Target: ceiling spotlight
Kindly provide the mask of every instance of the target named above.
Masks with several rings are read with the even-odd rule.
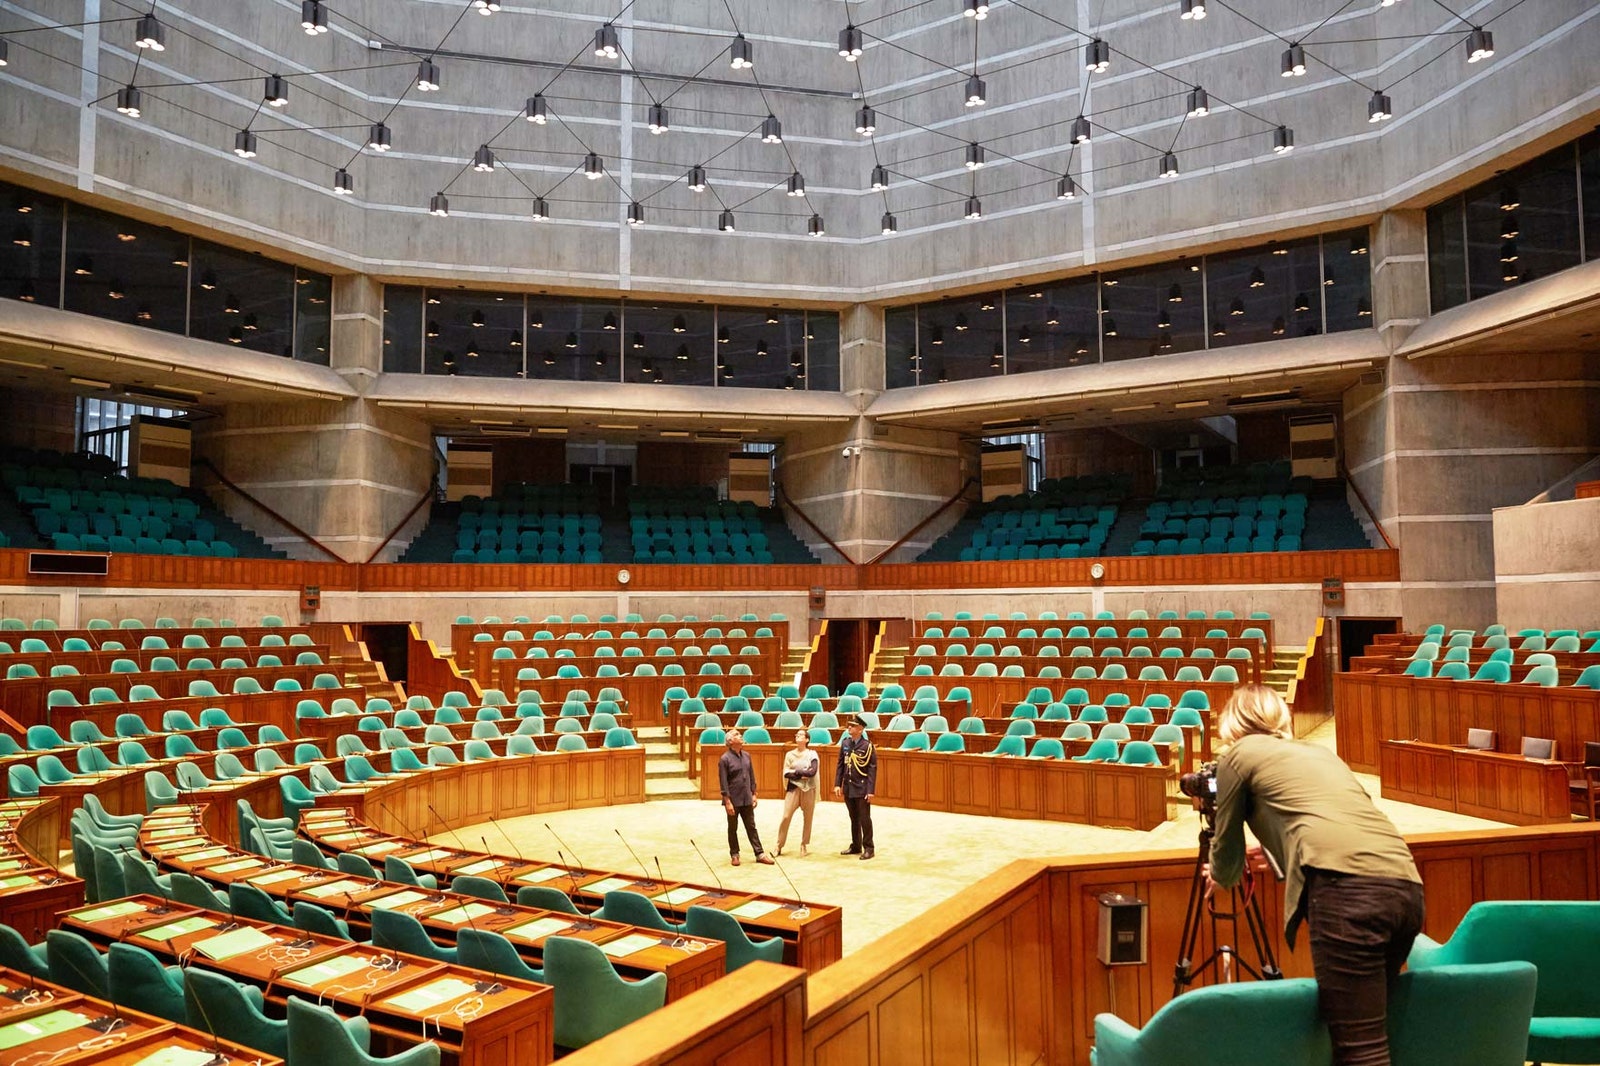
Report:
[[[973,220],[982,218],[982,209],[980,199],[976,196],[969,196],[966,201],[965,210],[965,218]]]
[[[1109,46],[1102,38],[1095,38],[1085,46],[1085,70],[1096,73],[1104,73],[1109,69],[1110,59],[1110,51]]]
[[[416,88],[422,92],[438,91],[440,87],[440,72],[438,66],[428,58],[419,62],[416,78]]]
[[[1286,154],[1294,149],[1294,135],[1293,130],[1285,125],[1280,125],[1273,131],[1273,153],[1278,154]]]
[[[645,214],[643,205],[637,201],[632,201],[629,206],[627,217],[628,224],[633,227],[639,227],[645,224]]]
[[[1280,73],[1283,78],[1303,76],[1306,72],[1305,56],[1302,46],[1297,43],[1293,43],[1282,54],[1280,65]]]
[[[982,168],[986,162],[986,153],[984,147],[977,142],[970,142],[966,151],[965,165],[970,171]]]
[[[1078,192],[1078,188],[1070,174],[1064,174],[1057,182],[1057,199],[1064,200],[1070,200],[1076,198]]]
[[[256,158],[257,153],[257,144],[256,137],[249,129],[242,129],[236,132],[233,149],[236,155],[244,159]]]
[[[984,106],[986,102],[986,83],[975,74],[967,78],[965,92],[965,106],[970,107]]]
[[[470,325],[475,328],[482,328],[486,323],[485,316],[481,310],[475,310],[470,317]]]
[[[876,117],[875,110],[869,106],[863,105],[857,112],[855,129],[858,134],[865,136],[871,136],[876,130]]]
[[[302,0],[301,9],[301,25],[306,34],[310,36],[326,33],[328,29],[326,13],[321,0]]]
[[[964,0],[963,16],[980,21],[986,19],[989,11],[989,5],[987,0]]]
[[[1182,288],[1180,284],[1174,283],[1169,289],[1166,300],[1170,303],[1182,303],[1184,298]]]
[[[805,182],[803,177],[797,170],[791,174],[787,181],[786,195],[793,197],[803,197],[805,194]]]
[[[1468,63],[1475,63],[1492,57],[1495,53],[1492,32],[1485,30],[1481,27],[1474,27],[1469,34],[1465,44],[1468,54]]]
[[[586,179],[597,180],[604,175],[604,167],[600,157],[592,151],[586,155],[584,165],[584,175]]]
[[[670,127],[668,109],[663,105],[658,103],[651,105],[648,111],[648,128],[652,134],[659,135],[667,132]]]
[[[619,45],[617,32],[613,24],[607,23],[595,30],[593,52],[596,57],[611,59],[616,59],[619,54]]]
[[[487,16],[491,15],[501,10],[501,5],[499,0],[474,0],[474,7],[480,15]]]
[[[1309,298],[1305,292],[1296,293],[1294,311],[1297,313],[1308,313],[1311,309]]]
[[[391,130],[382,121],[371,124],[367,142],[368,148],[378,152],[385,152],[391,149]]]
[[[1200,21],[1205,19],[1207,14],[1205,0],[1181,0],[1180,11],[1180,18],[1184,20]]]
[[[1071,140],[1073,144],[1080,144],[1088,142],[1091,136],[1091,128],[1089,120],[1081,112],[1073,121],[1071,132]]]
[[[1274,320],[1271,327],[1271,333],[1275,336],[1282,336],[1286,331],[1286,324],[1285,320],[1282,316],[1278,316]]]
[[[1171,349],[1173,345],[1171,334],[1168,330],[1159,330],[1157,338],[1157,350],[1166,351]]]
[[[898,231],[897,219],[891,212],[885,212],[882,216],[880,222],[880,234],[886,236],[894,235]]]
[[[535,196],[531,217],[535,221],[543,221],[547,220],[551,217],[547,202],[542,196]]]
[[[130,84],[118,90],[116,94],[116,111],[132,118],[140,118],[142,109],[142,94],[136,86]]]
[[[1374,124],[1391,119],[1393,114],[1390,98],[1383,92],[1375,90],[1369,102],[1368,112],[1369,116],[1368,122]]]
[[[1052,305],[1047,308],[1045,320],[1047,325],[1054,326],[1059,324],[1059,313],[1056,307]]]
[[[1514,264],[1509,264],[1503,268],[1502,279],[1504,283],[1511,284],[1516,283],[1521,277],[1519,268]]]
[[[820,237],[825,235],[825,231],[824,220],[820,214],[813,214],[808,221],[808,235],[814,237]]]
[[[153,13],[141,16],[137,21],[136,27],[135,46],[140,49],[146,49],[156,52],[165,51],[165,37],[164,28],[158,18]]]
[[[479,146],[475,153],[472,165],[474,171],[482,173],[492,173],[495,169],[495,158],[490,148],[486,144]]]
[[[448,217],[449,213],[448,202],[447,198],[444,193],[440,192],[433,195],[430,199],[429,210],[430,214],[439,217]]]
[[[1245,306],[1241,298],[1236,297],[1231,301],[1229,314],[1232,316],[1243,316],[1246,312]]]
[[[1018,342],[1025,344],[1031,342],[1031,333],[1028,327],[1025,325],[1020,328],[1018,336]]]
[[[1357,317],[1372,317],[1372,309],[1369,301],[1366,297],[1362,297],[1358,301],[1356,312]]]
[[[753,49],[750,43],[741,33],[736,35],[730,45],[729,54],[731,69],[736,70],[753,68]]]
[[[863,35],[860,29],[851,24],[840,32],[838,54],[849,62],[855,62],[863,53]]]
[[[288,86],[286,81],[281,75],[273,74],[264,78],[263,97],[263,102],[268,106],[279,108],[286,106],[288,102]]]
[[[603,316],[602,329],[606,331],[617,331],[618,325],[616,315],[612,312],[608,312]]]
[[[1179,170],[1177,159],[1175,153],[1169,151],[1163,155],[1160,167],[1160,176],[1163,178],[1170,178],[1178,176]]]
[[[339,168],[335,171],[332,188],[335,194],[344,196],[353,195],[354,190],[352,177],[345,168]]]
[[[1504,214],[1501,237],[1504,239],[1515,239],[1519,234],[1520,230],[1516,215],[1512,213]]]
[[[1197,86],[1188,93],[1187,117],[1202,117],[1209,114],[1209,100],[1208,95],[1202,87]]]
[[[968,330],[969,326],[965,314],[958,313],[955,317],[954,322],[954,327],[957,332],[964,332]]]
[[[569,332],[564,341],[564,346],[568,349],[576,349],[578,346],[578,337],[576,332]]]
[[[93,275],[93,262],[91,257],[87,256],[79,256],[75,262],[73,271],[74,275],[82,277]]]
[[[725,209],[719,214],[718,227],[719,231],[724,232],[736,232],[736,219],[733,211]]]
[[[1267,283],[1266,277],[1264,271],[1258,266],[1252,269],[1249,279],[1249,287],[1253,289],[1265,287]]]
[[[781,122],[774,115],[770,114],[763,121],[761,128],[761,139],[763,143],[772,144],[783,143]]]
[[[1499,258],[1502,263],[1511,263],[1517,261],[1519,257],[1518,249],[1515,240],[1507,240],[1501,246]]]
[[[707,187],[706,174],[704,167],[696,165],[690,168],[687,175],[687,184],[689,189],[698,192],[704,191]]]
[[[887,189],[889,185],[889,175],[887,169],[881,165],[875,165],[871,174],[871,188],[875,191],[881,191]]]
[[[722,344],[727,344],[731,342],[731,334],[726,326],[719,328],[716,338],[717,343]]]
[[[1109,316],[1102,317],[1104,337],[1116,337],[1118,333],[1117,327],[1114,319]]]
[[[631,348],[634,350],[641,350],[645,349],[646,345],[644,336],[642,332],[635,331],[631,340]]]
[[[547,102],[542,93],[538,93],[527,99],[525,111],[526,120],[533,123],[543,125],[548,122],[548,109]]]

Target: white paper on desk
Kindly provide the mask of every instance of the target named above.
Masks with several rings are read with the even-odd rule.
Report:
[[[663,902],[670,906],[679,906],[691,900],[699,898],[705,895],[705,890],[692,887],[680,887],[663,892],[651,897],[652,900]]]
[[[400,842],[392,840],[386,840],[359,848],[354,849],[357,853],[368,856],[380,854],[399,849],[406,846]]]
[[[782,909],[785,905],[781,903],[761,900],[754,900],[730,909],[728,913],[738,917],[756,919]]]
[[[569,871],[556,867],[547,867],[519,875],[515,880],[521,882],[533,884],[539,884],[560,878],[570,876]]]
[[[385,1000],[383,1005],[418,1013],[434,1008],[472,992],[473,986],[464,981],[454,978],[444,978]]]
[[[646,949],[660,945],[660,940],[656,937],[643,934],[628,934],[617,939],[603,943],[598,944],[602,951],[609,956],[616,958],[627,956]]]
[[[430,914],[426,917],[458,925],[474,921],[478,918],[494,913],[494,907],[479,903],[469,903],[443,911]]]
[[[448,850],[437,849],[428,850],[405,856],[405,861],[410,864],[415,865],[427,863],[443,858],[454,857],[455,853]]]
[[[620,877],[609,877],[581,886],[581,891],[600,894],[625,888],[635,883],[632,879]]]
[[[403,907],[428,899],[427,893],[410,889],[405,889],[375,899],[365,900],[362,905],[371,909],[389,910]]]
[[[299,868],[275,871],[247,879],[252,885],[271,885],[298,878],[302,876],[302,872]]]
[[[323,899],[331,896],[348,894],[370,890],[373,886],[367,882],[346,879],[331,882],[303,890],[304,894],[314,898]]]
[[[544,917],[502,930],[502,934],[508,937],[533,941],[568,930],[572,924],[573,918],[562,918]]]
[[[490,872],[498,868],[500,864],[496,859],[487,859],[472,863],[456,868],[450,872],[456,875],[479,875]]]

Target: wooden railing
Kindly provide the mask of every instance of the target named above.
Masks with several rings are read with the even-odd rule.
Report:
[[[781,482],[775,482],[775,488],[780,503],[792,511],[810,528],[817,533],[828,546],[847,564],[855,563],[853,559],[816,523],[788,495]]]
[[[925,517],[893,544],[868,561],[869,565],[879,563],[906,543],[929,524],[962,499],[968,490],[977,482],[977,478],[968,478],[959,489],[936,509]]]
[[[1317,618],[1313,632],[1296,666],[1296,677],[1290,681],[1288,701],[1292,711],[1295,735],[1303,737],[1332,716],[1332,673],[1328,661],[1331,651],[1331,641],[1327,635],[1328,618],[1322,616]]]
[[[333,560],[343,562],[342,557],[315,539],[312,535],[301,528],[270,506],[234,482],[225,475],[208,459],[201,457],[195,460],[196,464],[206,469],[225,487],[266,514],[275,521]]]
[[[449,691],[464,692],[472,706],[481,704],[482,687],[477,679],[463,675],[453,657],[441,654],[433,641],[422,637],[419,626],[413,622],[408,628],[407,693],[411,695],[426,695],[436,703]]]
[[[828,641],[828,620],[823,618],[813,636],[797,683],[802,692],[810,684],[820,680],[825,684],[831,671],[830,651]]]

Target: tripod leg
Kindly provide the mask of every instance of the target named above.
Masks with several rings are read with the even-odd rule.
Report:
[[[1260,977],[1264,980],[1274,980],[1281,979],[1283,975],[1276,962],[1270,938],[1261,908],[1259,897],[1252,895],[1246,910],[1246,921],[1256,952],[1260,967]]]
[[[1203,907],[1205,903],[1202,885],[1205,879],[1204,870],[1209,857],[1209,833],[1202,828],[1182,934],[1179,945],[1179,953],[1174,972],[1173,996],[1177,995],[1193,980],[1194,972],[1192,965],[1201,925]]]

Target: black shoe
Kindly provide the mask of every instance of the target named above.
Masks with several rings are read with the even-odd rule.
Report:
[[[875,857],[875,850],[868,848],[863,850],[860,856],[861,860],[864,861],[872,859]]]
[[[860,854],[860,850],[858,847],[852,846],[840,852],[841,855],[853,855]]]

